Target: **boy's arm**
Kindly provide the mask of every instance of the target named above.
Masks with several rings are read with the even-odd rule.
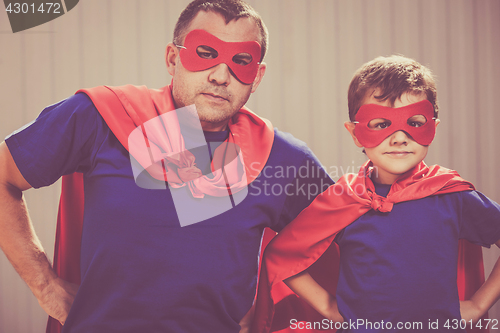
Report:
[[[72,303],[78,287],[57,277],[48,260],[40,242],[33,229],[23,197],[22,191],[31,188],[18,169],[6,144],[3,141],[0,145],[0,246],[3,251],[16,270],[30,288],[44,310],[51,316],[64,323]]]
[[[462,318],[467,322],[471,320],[475,323],[491,308],[500,297],[500,258],[498,258],[496,263],[489,276],[485,282],[469,300],[463,301],[460,302],[460,310]],[[500,240],[495,243],[500,249]]]
[[[326,318],[335,322],[343,322],[343,318],[339,312],[336,298],[329,293],[314,280],[306,270],[296,275],[284,280],[285,284],[300,297],[306,301],[310,305],[319,313]]]

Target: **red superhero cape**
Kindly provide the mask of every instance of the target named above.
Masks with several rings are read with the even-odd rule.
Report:
[[[104,86],[77,91],[89,96],[110,129],[124,147],[129,150],[128,138],[131,132],[148,121],[152,119],[175,109],[171,93],[171,87],[167,86],[159,90],[152,90],[143,86],[139,87],[129,85],[120,87],[108,87]],[[54,256],[54,269],[60,278],[80,285],[80,251],[84,203],[82,174],[75,173],[71,175],[63,176],[61,197],[59,207]],[[242,108],[239,112],[234,115],[228,123],[230,138],[239,148],[245,163],[245,175],[247,184],[251,183],[258,175],[267,162],[274,139],[274,131],[270,122],[256,115],[246,108]],[[49,316],[46,333],[60,333],[62,328],[59,322]]]
[[[307,269],[312,269],[311,275],[330,292],[335,292],[337,276],[333,275],[325,279],[324,275],[332,272],[321,271],[317,264],[325,258],[338,265],[338,250],[333,241],[336,234],[363,214],[372,209],[387,212],[391,211],[394,203],[419,199],[429,196],[475,189],[473,185],[459,177],[457,172],[437,166],[428,167],[422,162],[417,166],[395,182],[386,198],[375,194],[374,185],[368,176],[371,171],[371,162],[369,161],[361,168],[359,173],[346,175],[315,199],[312,204],[301,212],[298,217],[279,233],[268,245],[265,250],[260,272],[258,293],[256,302],[255,317],[251,332],[267,332],[271,331],[292,332],[289,326],[292,318],[304,321],[320,321],[322,317],[309,310],[311,317],[302,315],[286,317],[282,310],[282,303],[275,304],[276,295],[283,291],[282,281]],[[469,299],[484,281],[484,273],[481,248],[461,239],[459,252],[458,277],[457,281],[460,299]],[[273,320],[274,310],[283,312]],[[468,332],[488,332],[488,330],[475,329]],[[296,303],[294,315],[301,306]],[[306,332],[317,332],[308,330],[300,330]],[[298,299],[292,298],[297,303]]]

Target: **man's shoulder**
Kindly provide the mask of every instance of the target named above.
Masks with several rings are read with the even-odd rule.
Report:
[[[275,139],[273,147],[284,151],[289,154],[308,155],[314,156],[312,152],[305,142],[295,137],[291,133],[281,131],[276,128],[274,130],[275,135]]]
[[[45,112],[49,112],[56,109],[60,112],[78,113],[95,112],[97,111],[94,105],[89,97],[85,94],[81,93],[77,93],[66,98],[54,104],[49,106],[42,111],[42,115]]]

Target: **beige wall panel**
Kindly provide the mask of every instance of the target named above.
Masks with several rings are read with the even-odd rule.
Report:
[[[3,80],[0,80],[0,106],[2,114],[2,118],[0,122],[0,135],[2,139],[13,130],[24,125],[23,111],[25,107],[24,101],[25,89],[23,89],[23,78],[21,74],[24,70],[24,64],[22,56],[22,51],[24,47],[24,39],[12,34],[2,33],[0,36],[0,46],[10,52],[0,51],[0,76]],[[11,28],[1,24],[0,31],[6,31]]]
[[[363,39],[364,53],[363,55],[366,62],[378,56],[387,56],[395,53],[394,49],[393,26],[394,17],[392,8],[393,4],[391,0],[381,0],[379,1],[369,1],[364,3],[362,7],[363,14],[363,18],[359,23],[363,28],[364,34]]]
[[[400,54],[417,59],[421,57],[422,52],[421,43],[422,45],[421,34],[421,6],[419,1],[405,0],[393,0],[389,10],[391,18],[392,31],[391,36],[392,41],[391,42],[392,53]]]
[[[52,32],[49,36],[50,40],[51,55],[50,60],[52,70],[51,75],[52,76],[51,85],[52,89],[51,104],[66,98],[76,92],[75,87],[79,87],[82,82],[82,50],[80,22],[82,16],[80,11],[71,11],[58,19],[51,21],[48,26]]]
[[[282,51],[280,59],[283,63],[283,73],[281,85],[281,104],[282,116],[280,117],[282,130],[297,133],[298,138],[305,141],[309,140],[311,113],[310,107],[311,71],[311,65],[310,58],[311,46],[308,31],[309,20],[307,15],[308,9],[307,3],[303,1],[299,1],[292,6],[283,6],[278,16],[281,24],[280,28],[283,33],[281,37],[280,49]]]
[[[472,2],[462,0],[451,2],[448,22],[450,31],[449,40],[449,46],[453,52],[449,59],[449,63],[450,69],[447,84],[449,88],[450,100],[448,117],[444,118],[452,129],[449,133],[452,153],[449,167],[460,171],[462,176],[474,182],[477,180],[475,169],[475,164],[470,162],[477,160],[477,152],[475,145],[476,134],[479,129],[474,126],[476,123],[476,118],[469,118],[468,121],[462,121],[468,118],[469,110],[475,109],[474,98],[470,98],[470,94],[474,89],[474,73],[475,69],[474,54],[474,18],[472,14]]]
[[[52,73],[52,61],[50,60],[52,55],[50,44],[50,36],[51,34],[49,25],[43,25],[32,29],[24,35],[24,44],[20,55],[23,59],[24,65],[24,69],[22,74],[23,88],[27,90],[26,95],[24,115],[23,121],[26,123],[32,120],[37,116],[41,109],[47,105],[52,104],[51,95],[51,89],[53,80]]]
[[[495,137],[491,138],[494,148],[486,153],[493,161],[494,170],[490,173],[488,173],[488,176],[493,177],[497,176],[498,165],[500,165],[500,154],[498,154],[498,144],[500,141],[498,128],[495,124],[500,124],[500,112],[498,112],[498,99],[500,88],[500,66],[498,62],[498,55],[500,55],[500,20],[496,19],[500,16],[500,1],[489,1],[491,10],[487,12],[491,18],[491,27],[487,30],[491,31],[492,37],[490,43],[492,48],[491,57],[491,64],[488,69],[491,73],[490,80],[485,82],[485,85],[488,85],[491,93],[487,98],[491,101],[490,114],[492,114],[492,119],[491,124],[495,128],[490,132],[496,134]],[[500,187],[497,180],[493,178],[493,180],[495,191],[492,197],[498,202],[500,202]]]
[[[498,85],[491,84],[497,79],[498,71],[493,70],[498,60],[498,56],[499,44],[495,44],[491,43],[495,35],[498,35],[499,30],[494,30],[494,26],[499,29],[498,21],[488,14],[494,10],[494,5],[490,2],[480,2],[474,9],[475,13],[476,31],[474,48],[476,56],[474,61],[476,66],[474,94],[477,95],[476,100],[476,105],[473,113],[468,112],[467,118],[475,117],[478,130],[477,143],[475,147],[477,151],[478,157],[475,169],[482,171],[478,174],[480,190],[490,196],[497,196],[498,183],[489,181],[490,177],[495,174],[496,167],[494,158],[499,139],[495,140],[495,135],[497,131],[497,126],[496,121],[500,120],[499,113],[496,106],[496,97],[498,93]]]
[[[347,112],[338,108],[339,102],[345,100],[345,89],[339,89],[338,83],[336,79],[337,69],[336,65],[339,61],[339,56],[336,52],[336,33],[334,17],[336,13],[335,4],[330,1],[316,1],[310,3],[310,8],[308,14],[310,23],[308,48],[310,52],[309,61],[311,68],[310,80],[308,84],[310,93],[310,101],[309,110],[303,117],[311,116],[312,128],[307,143],[315,147],[315,153],[328,171],[339,164],[338,149],[339,144],[337,135],[338,131],[342,131],[342,124],[346,117]],[[339,129],[332,132],[332,128]],[[318,13],[324,13],[320,17]]]
[[[448,111],[445,106],[448,105],[447,91],[448,85],[447,79],[448,60],[447,35],[448,37],[447,23],[447,3],[444,1],[424,0],[419,2],[422,8],[421,20],[422,24],[420,28],[421,32],[420,35],[422,54],[421,58],[418,58],[419,62],[429,67],[435,76],[438,93],[439,117],[446,117]],[[445,120],[441,119],[442,123],[439,125],[433,145],[428,154],[426,160],[429,165],[440,163],[443,165],[449,165],[451,152],[446,148],[449,144],[449,133],[450,129]]]
[[[110,8],[111,6],[110,1],[97,1],[86,1],[81,3],[72,10],[78,11],[81,16],[79,20],[80,37],[82,50],[81,74],[82,76],[82,88],[86,88],[101,85],[112,85],[112,67],[111,63],[112,51],[111,30],[112,32],[111,19],[112,14]],[[135,66],[135,62],[133,65],[129,64],[126,68]],[[126,53],[126,50],[121,51]]]
[[[139,37],[138,35],[139,25],[138,21],[140,4],[137,0],[121,0],[119,1],[113,1],[109,2],[109,6],[110,32],[110,50],[111,72],[111,85],[140,84],[139,79],[139,72],[142,66],[139,62]]]
[[[172,41],[172,36],[168,33],[173,30],[173,20],[165,20],[167,9],[166,1],[158,0],[154,1],[141,2],[137,9],[139,17],[137,26],[138,44],[138,64],[139,68],[138,77],[139,82],[149,87],[162,87],[171,81],[165,66],[165,49],[167,44]]]

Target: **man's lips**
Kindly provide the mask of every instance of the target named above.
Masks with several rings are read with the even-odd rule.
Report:
[[[210,99],[216,101],[229,101],[227,97],[212,93],[206,92],[201,93],[201,94]]]

